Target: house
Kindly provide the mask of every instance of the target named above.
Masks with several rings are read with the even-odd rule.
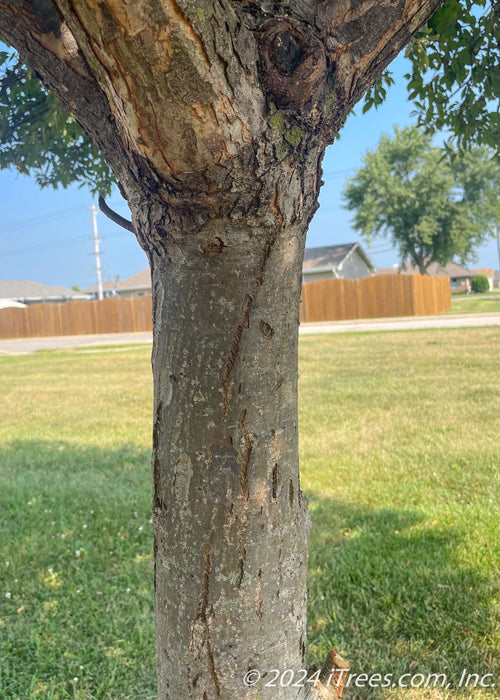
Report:
[[[151,276],[149,268],[146,268],[127,279],[123,280],[116,278],[103,282],[103,297],[105,298],[117,296],[124,297],[140,296],[146,294],[151,294]],[[94,299],[98,299],[98,286],[95,284],[83,290],[83,291]]]
[[[305,249],[303,268],[303,283],[324,279],[334,278],[343,279],[350,279],[363,278],[375,274],[375,267],[362,247],[357,243],[350,243],[346,244],[309,248]]]
[[[500,288],[500,270],[495,270],[493,276],[493,287],[496,288]]]
[[[0,299],[0,309],[11,308],[26,308],[26,304],[7,298],[3,299]]]
[[[111,279],[107,280],[102,283],[103,294],[103,298],[108,298],[118,296],[118,292],[119,286],[121,282],[118,277]],[[98,299],[98,285],[94,284],[82,290],[82,293],[89,295],[91,299]]]
[[[358,243],[349,243],[349,244],[312,248],[306,249],[303,268],[303,281],[308,282],[320,279],[335,278],[353,279],[369,276],[375,274],[375,267],[364,251]],[[151,294],[151,277],[150,268],[146,268],[125,280],[109,280],[103,283],[104,296],[121,296],[127,297]],[[93,295],[93,299],[97,297],[97,284],[85,289],[84,293]]]
[[[439,277],[449,277],[452,292],[470,292],[472,278],[477,274],[483,274],[483,271],[474,271],[468,270],[455,263],[451,262],[444,266],[437,263],[431,263],[427,269],[427,275]],[[403,265],[396,265],[390,268],[381,268],[376,271],[376,275],[387,274],[419,274],[419,269],[408,262]]]
[[[28,280],[21,281],[15,280],[0,280],[0,301],[8,300],[18,302],[25,305],[29,305],[42,302],[50,302],[54,303],[80,299],[90,299],[89,295],[62,287],[53,285],[48,285],[34,281]]]
[[[151,273],[149,268],[146,268],[125,280],[121,281],[118,291],[119,295],[128,297],[135,296],[141,296],[145,294],[151,294],[152,290]]]

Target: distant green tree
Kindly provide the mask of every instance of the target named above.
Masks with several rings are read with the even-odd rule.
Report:
[[[364,164],[346,184],[343,195],[346,209],[354,212],[354,226],[368,242],[376,235],[388,237],[399,253],[401,262],[411,261],[424,275],[432,261],[444,265],[456,257],[463,263],[473,260],[476,248],[491,234],[500,215],[500,167],[487,147],[475,147],[456,159],[444,158],[441,150],[431,145],[431,136],[413,126],[396,130],[395,137],[383,136],[376,150],[367,152],[363,159]]]
[[[480,293],[484,292],[489,291],[489,283],[488,278],[484,275],[477,275],[472,278],[471,286],[472,292],[476,293]]]

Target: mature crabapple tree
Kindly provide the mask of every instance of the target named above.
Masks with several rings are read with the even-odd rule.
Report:
[[[264,687],[265,679],[250,689],[242,684],[248,668],[302,669],[306,662],[306,579],[309,515],[299,481],[297,438],[297,346],[302,257],[307,227],[317,206],[322,157],[350,110],[439,5],[437,0],[39,0],[8,0],[0,5],[0,32],[30,68],[76,120],[107,161],[132,212],[132,226],[149,259],[152,271],[154,410],[153,449],[156,626],[159,699],[302,698],[326,693],[325,687]]]

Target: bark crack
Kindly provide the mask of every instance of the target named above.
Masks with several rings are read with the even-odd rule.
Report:
[[[258,616],[261,623],[263,622],[262,611],[262,570],[263,569],[259,568],[257,574],[257,582],[256,601],[257,605],[256,610]]]
[[[290,510],[291,513],[293,513],[294,491],[293,479],[291,478],[289,479],[288,498],[288,506]]]
[[[160,459],[159,452],[159,437],[162,433],[163,425],[163,402],[159,400],[155,413],[155,417],[153,429],[152,463],[153,475],[153,512],[160,510],[166,509],[163,498],[163,494]]]
[[[243,538],[241,534],[238,539],[238,546],[239,558],[238,567],[239,571],[238,575],[237,584],[238,589],[241,588],[242,583],[244,574],[244,563],[246,555],[246,550],[243,544]]]
[[[279,599],[280,597],[280,592],[282,584],[282,551],[283,539],[280,528],[279,541],[278,561],[277,572],[278,585],[277,587],[276,598]]]
[[[178,19],[185,29],[186,35],[195,44],[207,67],[210,69],[211,63],[203,42],[199,35],[196,31],[190,18],[185,13],[176,0],[170,0],[170,6],[173,12],[173,16]]]
[[[241,412],[238,424],[239,429],[243,429],[244,428],[247,410],[245,407]]]
[[[272,495],[273,501],[277,501],[278,483],[278,465],[279,464],[275,463],[272,472]]]
[[[197,622],[200,621],[203,631],[203,637],[201,641],[201,646],[206,646],[207,664],[210,678],[216,694],[216,699],[221,697],[220,681],[216,670],[211,638],[210,623],[207,612],[209,606],[210,584],[210,576],[212,571],[211,552],[215,536],[215,526],[212,525],[210,535],[205,545],[204,554],[204,564],[202,580],[202,595],[199,604],[197,617],[192,626],[190,644],[192,650],[196,650],[195,633]]]
[[[203,587],[202,592],[202,597],[199,606],[199,617],[206,621],[206,613],[209,601],[210,580],[211,568],[211,549],[215,535],[215,528],[213,525],[211,531],[208,541],[206,542],[204,556],[204,568],[202,582]]]
[[[239,354],[240,346],[244,329],[249,327],[250,312],[253,302],[253,297],[247,293],[240,317],[232,332],[226,357],[221,374],[221,379],[224,392],[224,410],[223,415],[226,419],[229,402],[229,380]]]
[[[273,199],[271,207],[278,219],[279,223],[273,230],[271,234],[267,239],[261,254],[260,259],[255,276],[255,282],[251,291],[246,295],[240,316],[231,334],[226,355],[221,373],[221,379],[224,395],[223,418],[226,418],[229,405],[230,396],[229,391],[229,381],[239,355],[244,330],[249,327],[250,321],[250,315],[253,303],[257,295],[258,291],[263,284],[266,265],[283,224],[283,217],[277,205],[278,189],[277,184],[274,189]]]
[[[245,502],[248,502],[249,497],[248,484],[248,468],[253,448],[253,444],[255,436],[251,434],[248,430],[245,430],[245,445],[240,465],[239,473],[240,491]]]

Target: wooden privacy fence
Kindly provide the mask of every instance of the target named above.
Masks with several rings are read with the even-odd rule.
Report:
[[[330,279],[303,284],[300,317],[301,322],[312,322],[366,318],[436,314],[451,309],[450,283],[448,277],[436,277],[394,274],[377,276],[354,280]],[[39,303],[22,309],[8,308],[0,310],[0,338],[11,338],[147,331],[152,330],[152,295],[144,295],[139,297],[118,297],[97,301],[73,301],[61,303]]]
[[[451,308],[451,293],[449,277],[433,277],[420,275],[388,274],[352,280],[346,279],[329,279],[303,284],[300,314],[300,322],[318,322],[325,321],[435,314],[445,312]]]
[[[23,308],[8,308],[0,310],[0,338],[9,338],[92,334],[121,332],[150,331],[152,327],[152,295],[144,295],[139,297],[117,297],[96,301],[72,301],[61,303],[41,303]]]

